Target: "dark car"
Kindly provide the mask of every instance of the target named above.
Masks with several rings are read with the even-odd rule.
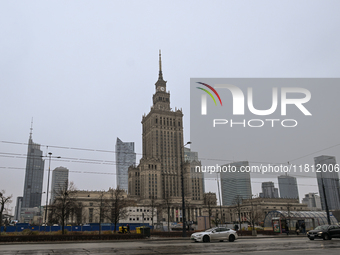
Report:
[[[340,238],[340,226],[336,225],[321,225],[323,226],[319,226],[313,230],[307,232],[307,236],[310,240],[314,240],[316,238],[321,238],[324,240],[330,240],[337,237]]]

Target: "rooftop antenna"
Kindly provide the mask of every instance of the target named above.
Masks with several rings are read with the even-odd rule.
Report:
[[[288,176],[288,173],[286,171],[285,175]],[[290,164],[288,161],[288,168]]]
[[[32,139],[33,123],[33,118],[32,116],[31,122],[30,135],[30,139]]]
[[[159,80],[162,80],[163,78],[162,74],[162,70],[161,55],[161,50],[159,50]]]

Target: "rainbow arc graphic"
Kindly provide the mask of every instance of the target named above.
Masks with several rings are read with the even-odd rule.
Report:
[[[221,105],[222,107],[222,102],[220,97],[216,90],[211,86],[207,84],[200,82],[196,82],[198,83],[205,86],[211,90],[217,97],[218,98]],[[217,105],[216,101],[212,93],[206,89],[199,87],[196,88],[204,91],[205,91],[213,100],[215,104],[216,105]]]

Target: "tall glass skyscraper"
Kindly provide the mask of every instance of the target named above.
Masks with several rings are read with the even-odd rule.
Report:
[[[116,146],[116,180],[117,186],[118,186],[122,189],[128,191],[128,170],[129,166],[134,165],[135,165],[136,161],[136,154],[134,151],[134,142],[123,142],[118,138],[117,137]]]
[[[235,167],[236,171],[234,172],[221,172],[221,179],[222,201],[224,206],[228,206],[233,205],[236,198],[238,197],[242,199],[251,199],[252,195],[250,173],[243,172],[239,171],[241,166],[249,166],[248,161],[242,161],[240,162],[235,162],[230,164],[229,163],[230,167]]]
[[[22,208],[30,208],[37,207],[41,206],[42,190],[44,171],[44,161],[42,157],[43,153],[40,149],[40,144],[33,143],[32,136],[32,127],[31,131],[28,144],[28,149],[27,156],[25,177],[24,190],[23,200],[22,204]]]
[[[299,199],[298,189],[296,177],[286,175],[282,175],[278,177],[278,181],[280,193],[280,197],[282,198],[286,198]]]
[[[52,177],[51,196],[51,203],[53,203],[56,193],[64,188],[68,183],[69,169],[68,169],[64,167],[58,167],[54,169],[52,173]]]
[[[324,194],[322,184],[323,182],[325,189],[325,193],[329,210],[336,210],[340,209],[340,192],[339,177],[339,173],[335,171],[336,161],[335,156],[328,156],[322,155],[324,156],[319,156],[314,158],[315,165],[315,169],[318,170],[319,166],[323,167],[320,172],[316,173],[318,185],[322,208],[324,210],[326,209],[325,205]]]
[[[262,198],[279,198],[278,189],[277,187],[276,189],[273,182],[262,182],[261,186],[262,188],[262,193],[261,193],[258,195]]]

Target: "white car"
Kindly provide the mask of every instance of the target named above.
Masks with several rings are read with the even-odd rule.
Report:
[[[203,232],[198,232],[191,235],[191,240],[194,240],[195,242],[199,242],[222,241],[227,240],[230,242],[232,242],[238,238],[236,231],[227,228],[221,227],[216,227],[214,228],[208,229]]]

